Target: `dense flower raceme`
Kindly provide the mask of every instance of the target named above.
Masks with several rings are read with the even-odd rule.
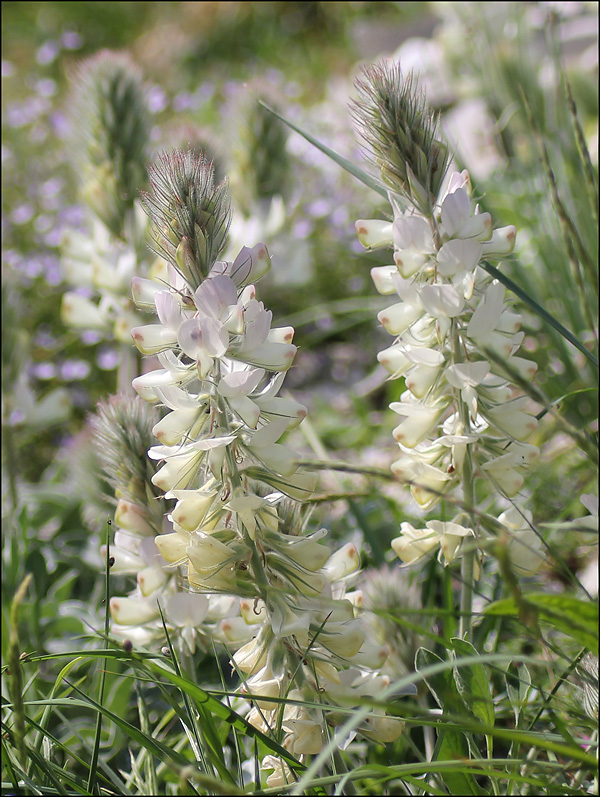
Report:
[[[272,315],[257,298],[253,282],[271,266],[265,244],[243,248],[232,263],[213,258],[221,247],[203,239],[224,228],[218,213],[228,214],[221,187],[214,188],[209,164],[177,150],[162,160],[151,178],[156,191],[147,201],[160,249],[168,261],[159,280],[133,278],[133,297],[139,308],[156,311],[159,323],[133,328],[132,337],[141,354],[156,356],[161,367],[133,380],[140,397],[163,405],[170,411],[152,429],[159,442],[147,454],[161,464],[151,481],[175,504],[158,536],[129,526],[117,539],[116,565],[138,573],[137,592],[111,601],[112,620],[130,637],[160,630],[159,603],[170,625],[184,627],[183,637],[192,649],[196,639],[211,639],[226,645],[242,682],[241,694],[252,696],[251,723],[263,730],[275,730],[281,722],[286,747],[296,756],[319,752],[324,740],[324,720],[334,726],[343,720],[342,705],[355,704],[357,695],[373,695],[389,681],[377,672],[389,650],[373,640],[358,611],[362,596],[355,590],[347,592],[360,563],[357,549],[350,543],[334,553],[323,543],[326,530],[304,535],[298,513],[290,512],[290,505],[311,495],[316,483],[315,475],[298,468],[298,455],[279,441],[284,433],[300,424],[307,410],[294,400],[277,395],[294,357],[293,328],[271,328]],[[402,721],[375,711],[358,731],[381,741],[391,741],[401,735]],[[201,176],[202,189],[176,218],[168,204],[169,191]],[[197,230],[185,214],[194,211],[193,203],[209,209]],[[319,711],[300,705],[303,700],[324,703]],[[194,241],[184,235],[177,244],[175,232],[192,229]],[[281,713],[279,699],[293,700]],[[218,194],[219,202],[205,200]]]
[[[136,274],[146,274],[149,268],[143,242],[146,225],[146,218],[137,200],[138,186],[143,183],[150,128],[146,94],[141,75],[129,58],[119,53],[104,51],[82,63],[75,77],[74,96],[72,101],[75,137],[74,152],[78,155],[77,172],[82,181],[82,195],[91,217],[92,236],[69,230],[62,238],[62,264],[64,277],[76,290],[67,292],[63,298],[62,315],[66,324],[84,330],[93,330],[107,338],[129,344],[131,327],[138,323],[130,295],[131,278]]]
[[[397,296],[398,301],[379,313],[379,321],[394,338],[393,344],[379,353],[377,358],[393,379],[404,377],[406,388],[400,399],[389,406],[401,419],[393,433],[401,453],[392,466],[393,473],[411,485],[412,496],[423,509],[430,509],[445,494],[459,486],[466,466],[474,476],[485,477],[500,494],[512,499],[524,483],[523,471],[538,456],[538,449],[527,441],[538,425],[535,417],[528,411],[527,398],[516,394],[510,383],[511,374],[530,381],[537,365],[517,355],[523,336],[520,317],[505,304],[505,286],[490,277],[479,264],[483,258],[498,258],[512,253],[516,234],[514,226],[493,230],[491,216],[472,206],[469,174],[465,171],[453,173],[430,218],[412,211],[402,211],[391,193],[394,221],[360,220],[356,225],[360,241],[367,248],[390,246],[394,248],[394,265],[373,268],[372,278],[380,294]],[[475,544],[473,529],[458,522],[429,521],[422,530],[403,523],[401,536],[392,542],[395,552],[405,562],[413,562],[437,548],[447,564],[460,554],[463,544]],[[514,510],[520,516],[517,523],[505,513],[498,519],[511,533],[511,558],[522,572],[534,572],[542,562],[541,545],[525,512]]]
[[[152,273],[152,268],[146,256],[138,253],[146,226],[146,219],[138,203],[131,216],[126,243],[114,238],[102,222],[97,219],[93,219],[91,235],[68,229],[63,236],[61,264],[64,279],[75,289],[66,292],[63,297],[61,311],[63,322],[69,326],[82,331],[93,331],[103,338],[129,345],[131,327],[143,321],[131,300],[131,280],[134,275]]]

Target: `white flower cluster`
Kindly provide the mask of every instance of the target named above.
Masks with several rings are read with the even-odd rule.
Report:
[[[91,236],[70,229],[63,235],[61,265],[65,280],[77,290],[68,291],[63,295],[61,310],[62,321],[68,326],[83,331],[94,330],[105,339],[113,339],[122,344],[130,344],[130,329],[141,321],[131,301],[131,280],[134,275],[149,272],[148,264],[135,252],[140,246],[146,226],[146,219],[141,207],[136,203],[131,219],[131,244],[116,239],[99,219],[93,219]],[[90,295],[83,296],[82,289]]]
[[[272,314],[257,299],[253,282],[271,266],[265,244],[243,248],[233,262],[215,260],[196,289],[184,275],[194,254],[184,238],[158,281],[135,277],[131,283],[137,307],[155,310],[159,323],[133,328],[131,335],[141,354],[156,356],[161,367],[136,378],[132,384],[142,398],[163,405],[170,411],[152,429],[160,444],[149,450],[148,457],[163,462],[151,481],[175,503],[160,534],[152,534],[123,501],[119,505],[113,567],[122,572],[137,573],[137,590],[130,596],[111,599],[112,619],[121,633],[136,642],[160,632],[159,603],[169,627],[178,629],[192,651],[197,640],[222,642],[232,653],[232,665],[242,681],[240,692],[250,702],[249,721],[264,732],[275,733],[281,727],[284,746],[296,757],[319,752],[326,739],[325,723],[335,726],[346,718],[340,706],[356,706],[358,696],[374,695],[390,681],[376,671],[388,656],[388,648],[374,642],[359,612],[361,594],[345,591],[360,562],[356,547],[349,543],[334,553],[322,542],[326,530],[303,535],[298,515],[290,511],[290,499],[301,500],[313,494],[317,477],[299,468],[299,455],[280,442],[283,433],[296,427],[306,415],[305,406],[277,394],[296,353],[292,327],[271,328]],[[374,712],[356,731],[383,742],[392,741],[402,733],[403,722],[382,712]],[[301,705],[306,701],[322,703],[318,710]],[[270,782],[284,775],[280,763]]]
[[[391,194],[394,222],[360,220],[356,224],[359,239],[366,248],[393,246],[395,264],[371,269],[376,289],[383,295],[397,295],[399,301],[379,313],[379,322],[395,338],[393,344],[379,353],[377,358],[394,380],[404,376],[406,389],[399,400],[389,406],[401,419],[393,433],[402,454],[391,466],[394,473],[410,485],[413,496],[422,509],[430,509],[445,494],[458,487],[467,466],[472,476],[485,477],[499,493],[512,499],[524,484],[523,471],[538,455],[538,448],[526,442],[537,426],[537,420],[528,410],[526,397],[516,394],[510,383],[512,373],[528,381],[535,375],[536,364],[516,355],[523,338],[520,316],[510,311],[505,302],[505,288],[479,265],[482,258],[497,258],[512,253],[516,234],[514,226],[493,230],[491,216],[471,204],[469,174],[454,172],[429,219],[415,212],[402,212]],[[437,547],[447,564],[460,554],[464,538],[473,540],[474,530],[455,522],[430,521],[422,530],[403,522],[400,536],[391,544],[403,562],[414,562]],[[540,541],[532,529],[527,512],[514,508],[497,518],[510,533],[509,556],[520,572],[532,572],[541,565]]]
[[[67,230],[62,241],[62,268],[65,279],[78,290],[66,292],[61,306],[64,324],[85,331],[95,331],[107,339],[130,345],[130,328],[138,323],[130,294],[130,282],[134,274],[148,274],[144,236],[147,220],[138,201],[138,187],[142,184],[149,147],[150,127],[146,92],[141,73],[126,54],[104,50],[83,61],[74,74],[73,119],[77,119],[72,142],[78,175],[82,183],[82,197],[90,217],[91,234]]]

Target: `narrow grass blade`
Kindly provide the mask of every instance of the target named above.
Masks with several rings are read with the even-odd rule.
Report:
[[[25,737],[25,712],[23,698],[23,679],[20,655],[21,655],[19,635],[19,609],[32,579],[32,574],[27,574],[16,591],[10,607],[9,656],[11,678],[9,682],[10,695],[13,702],[14,728],[15,744],[21,766],[25,772],[27,766],[28,758],[26,754]]]
[[[131,661],[134,665],[146,670],[150,669],[154,674],[159,674],[190,696],[199,706],[203,706],[212,713],[246,735],[256,738],[261,742],[274,754],[281,757],[289,764],[296,769],[303,770],[304,766],[288,752],[272,739],[254,727],[243,717],[192,682],[177,675],[173,672],[151,661],[139,662]]]
[[[181,692],[184,705],[184,711],[180,712],[177,709],[174,702],[170,702],[182,720],[183,727],[192,748],[197,761],[201,763],[206,774],[211,774],[209,768],[203,737],[202,729],[198,722],[199,717],[193,710],[188,696],[185,692]],[[170,657],[175,671],[178,676],[182,678],[182,671],[178,659],[177,653],[172,645],[169,633],[166,625],[162,609],[159,605],[161,620],[166,639]],[[187,715],[185,721],[183,721],[183,713]]]
[[[563,77],[566,92],[568,109],[572,120],[578,151],[582,164],[586,180],[586,185],[590,198],[590,205],[592,208],[597,225],[599,220],[598,215],[598,188],[588,148],[579,118],[575,102],[573,98],[570,84],[567,78],[566,74],[563,69]]]
[[[113,722],[117,725],[133,740],[148,750],[154,755],[173,769],[177,771],[179,767],[188,765],[190,760],[172,748],[158,740],[150,738],[133,725],[109,710],[87,695],[76,687],[74,687],[75,691],[79,693],[83,699],[79,704],[83,703],[88,708],[92,708],[101,713],[107,719]]]
[[[514,282],[495,267],[486,261],[481,261],[481,267],[516,295],[547,323],[562,335],[565,339],[586,356],[586,357],[597,369],[599,364],[597,359],[574,334],[569,331],[534,299]]]
[[[307,132],[298,127],[294,123],[282,116],[263,102],[259,100],[259,104],[279,119],[285,124],[303,137],[318,149],[341,166],[344,170],[351,174],[363,183],[386,199],[388,198],[388,190],[378,181],[366,172],[334,151]]]
[[[111,523],[110,519],[107,523],[105,545],[106,543],[105,566],[105,593],[104,597],[105,605],[104,632],[104,649],[108,648],[108,636],[110,629],[110,615],[109,610],[110,588],[110,529]],[[102,713],[99,712],[96,719],[96,731],[89,772],[88,785],[88,789],[90,793],[94,793],[96,786],[96,775],[101,738],[102,724]],[[101,666],[99,692],[99,703],[102,704],[104,696],[107,664],[106,658]]]
[[[382,783],[394,779],[412,782],[427,794],[447,794],[429,786],[426,782],[416,780],[416,776],[426,776],[432,774],[444,775],[449,772],[457,771],[468,772],[474,775],[484,775],[499,781],[511,779],[518,783],[527,784],[539,792],[530,791],[527,793],[548,793],[548,779],[563,771],[564,766],[558,762],[536,761],[530,765],[548,773],[546,781],[534,776],[508,773],[499,769],[491,769],[489,766],[519,768],[523,768],[523,761],[507,759],[493,759],[489,761],[442,761],[384,766],[380,765],[368,765],[356,768],[345,777],[352,782],[363,779]],[[315,788],[336,785],[339,781],[339,775],[330,775],[310,780],[310,787]],[[295,784],[264,789],[262,793],[266,795],[281,795],[295,792]],[[557,793],[571,797],[581,795],[581,789],[572,788],[562,783]]]

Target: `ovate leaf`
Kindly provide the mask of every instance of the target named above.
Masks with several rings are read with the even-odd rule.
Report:
[[[426,683],[438,703],[443,710],[443,716],[447,714],[466,715],[466,709],[455,684],[451,665],[448,661],[448,669],[427,678]],[[433,761],[470,761],[469,746],[465,734],[451,726],[446,725],[442,722],[437,728],[438,736],[433,756]],[[474,778],[470,773],[453,770],[444,773],[444,781],[451,794],[475,795],[481,792]],[[431,651],[425,648],[420,648],[416,655],[416,667],[418,671],[442,662],[441,658]]]
[[[495,722],[495,714],[488,676],[483,664],[476,664],[472,666],[456,668],[454,672],[455,683],[458,691],[468,709],[487,726],[493,726]],[[466,656],[478,657],[478,652],[470,642],[457,638],[452,638],[451,643],[458,657]]]

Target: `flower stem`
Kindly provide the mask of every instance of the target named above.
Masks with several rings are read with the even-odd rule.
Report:
[[[459,624],[460,637],[464,639],[469,633],[471,629],[472,613],[472,603],[474,572],[475,552],[475,547],[463,553],[461,569],[461,578],[462,584],[461,589],[460,612],[460,626]]]
[[[473,587],[475,572],[475,561],[476,551],[475,546],[463,545],[463,549],[461,568],[461,586],[459,632],[460,637],[464,639],[471,629],[472,621],[472,607]],[[469,517],[469,523],[475,534],[474,497],[473,464],[471,450],[467,444],[462,471],[462,487],[465,510]],[[469,434],[471,427],[469,409],[459,392],[457,396],[458,409],[464,434]],[[452,320],[452,347],[453,361],[457,363],[463,360],[457,320]]]
[[[459,625],[460,637],[464,639],[471,629],[472,621],[472,605],[473,587],[475,572],[475,563],[476,549],[474,545],[466,545],[464,548],[461,567],[461,588],[460,611],[460,621]],[[469,516],[470,526],[476,535],[474,510],[474,487],[472,455],[468,445],[463,465],[462,484],[465,509]],[[465,434],[470,428],[468,409],[461,398],[460,403],[461,416],[464,414]]]
[[[5,446],[3,450],[5,462],[5,471],[7,475],[10,500],[11,504],[11,515],[14,519],[18,507],[19,501],[17,483],[17,474],[16,469],[18,460],[16,452],[14,437],[14,431],[8,420],[7,422],[2,424],[2,431],[5,442]]]
[[[463,553],[461,567],[460,621],[459,626],[460,637],[464,639],[471,629],[472,621],[472,607],[473,585],[475,573],[475,563],[476,549],[474,545],[465,545]],[[463,497],[466,512],[468,512],[470,525],[475,534],[475,517],[473,512],[474,502],[474,490],[472,457],[469,447],[464,458],[462,481]],[[467,408],[461,399],[460,404],[461,416],[466,409],[466,433],[470,427]]]
[[[137,359],[138,360],[137,354],[130,345],[121,345],[121,356],[119,362],[117,374],[117,392],[126,395],[132,395],[134,392],[131,384],[133,379],[139,372]]]

